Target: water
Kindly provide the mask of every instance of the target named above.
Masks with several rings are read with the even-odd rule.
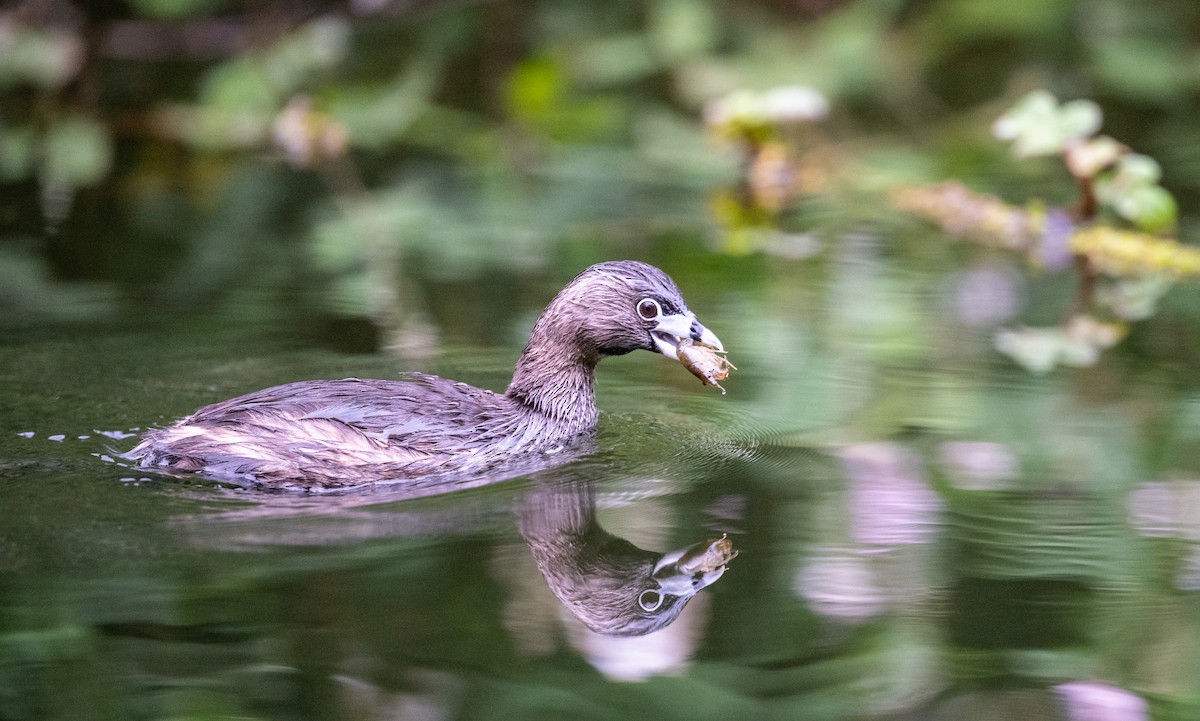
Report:
[[[235,311],[114,326],[25,329],[0,341],[0,484],[0,718],[292,718],[1081,719],[1195,719],[1200,706],[1200,388],[1173,359],[1153,354],[1155,330],[1093,369],[1033,377],[992,353],[976,295],[965,315],[954,286],[926,269],[890,265],[870,238],[851,238],[825,265],[742,262],[721,282],[719,265],[672,270],[694,310],[722,339],[738,367],[723,396],[661,358],[642,353],[603,362],[599,370],[600,431],[592,451],[555,468],[416,499],[398,491],[319,497],[256,494],[193,479],[158,478],[104,459],[134,442],[121,436],[238,393],[298,378],[381,377],[414,367],[501,389],[537,305],[518,301],[490,311],[497,319],[487,343],[473,344],[445,323],[441,353],[419,361],[322,349],[274,320]],[[568,570],[545,543],[555,533],[638,559],[727,534],[738,553],[723,576],[696,594],[673,624],[639,638],[597,633],[581,622],[596,588],[572,608]]]

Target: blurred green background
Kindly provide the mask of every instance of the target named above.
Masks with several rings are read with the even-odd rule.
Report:
[[[1045,246],[1079,194],[1058,157],[1015,158],[992,124],[1035,88],[1098,104],[1105,133],[1157,161],[1179,214],[1168,235],[1191,247],[1200,233],[1200,4],[1190,0],[1012,0],[488,1],[15,0],[0,8],[0,531],[0,719],[89,718],[553,718],[1192,721],[1200,716],[1200,292],[1186,282],[1144,290],[1156,312],[1123,316],[1116,347],[1055,368],[1065,351],[1044,336],[1020,336],[1019,364],[997,352],[998,330],[1066,326],[1083,277],[1070,265],[1010,252],[983,221],[1045,219]],[[605,362],[597,376],[603,417],[595,456],[562,468],[560,479],[593,481],[614,531],[657,549],[728,531],[743,554],[671,641],[622,656],[564,626],[508,516],[530,479],[414,502],[342,503],[233,494],[193,481],[150,478],[106,462],[142,429],[235,394],[300,378],[384,377],[413,367],[502,389],[537,313],[565,282],[589,263],[621,256],[664,267],[739,367],[722,397],[649,353]],[[899,208],[896,193],[955,179],[980,195],[955,206],[934,197],[926,213]],[[770,97],[786,101],[768,118],[738,114]]]
[[[1196,117],[1200,86],[1200,10],[1189,0],[979,3],[968,0],[654,2],[220,2],[216,0],[142,0],[125,2],[16,2],[0,13],[0,312],[8,323],[110,318],[145,309],[209,309],[253,296],[292,326],[363,317],[411,342],[447,301],[427,285],[568,273],[595,256],[655,254],[675,237],[699,238],[711,250],[736,254],[773,246],[734,237],[710,196],[739,176],[739,150],[704,128],[705,105],[740,91],[804,84],[824,94],[832,111],[799,145],[800,154],[818,152],[829,174],[803,202],[790,205],[776,227],[826,237],[884,214],[883,189],[954,178],[1021,203],[1031,196],[1066,204],[1074,192],[1068,177],[1045,162],[1015,162],[988,131],[993,120],[1027,90],[1044,87],[1062,98],[1089,97],[1104,109],[1105,132],[1161,162],[1166,185],[1183,209],[1179,235],[1194,236],[1199,156]],[[696,254],[663,251],[678,268]]]

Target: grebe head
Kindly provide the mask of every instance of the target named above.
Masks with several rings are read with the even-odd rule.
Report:
[[[673,280],[657,267],[637,261],[613,261],[594,265],[586,269],[561,291],[542,316],[548,322],[563,323],[583,351],[599,356],[624,354],[634,350],[646,350],[663,354],[672,359],[678,359],[677,346],[684,339],[690,339],[721,350],[721,341],[699,322],[690,310]]]

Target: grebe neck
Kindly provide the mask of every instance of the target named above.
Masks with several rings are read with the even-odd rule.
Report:
[[[512,380],[505,394],[516,401],[549,418],[569,436],[590,429],[595,425],[598,413],[595,402],[594,385],[595,367],[600,358],[599,352],[582,349],[570,335],[563,334],[546,321],[547,312],[536,324],[530,340],[517,363]]]

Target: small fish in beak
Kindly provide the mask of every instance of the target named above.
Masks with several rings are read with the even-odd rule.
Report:
[[[664,555],[656,565],[653,575],[663,593],[685,598],[689,597],[719,579],[727,569],[727,564],[739,554],[726,534],[718,539],[709,540]]]
[[[723,355],[719,355],[725,351],[684,338],[677,347],[678,359],[685,368],[706,385],[718,387],[723,395],[726,391],[718,381],[725,380],[729,377],[729,371],[737,368]]]
[[[678,361],[690,372],[705,384],[718,387],[724,395],[725,391],[718,381],[728,379],[729,371],[737,368],[723,355],[725,351],[719,338],[696,320],[694,315],[689,312],[664,316],[650,333],[658,350],[667,357]]]
[[[682,341],[689,340],[705,345],[720,352],[725,351],[718,337],[698,322],[693,314],[688,312],[662,316],[655,327],[651,330],[651,335],[658,351],[668,358],[679,361],[678,346]]]

